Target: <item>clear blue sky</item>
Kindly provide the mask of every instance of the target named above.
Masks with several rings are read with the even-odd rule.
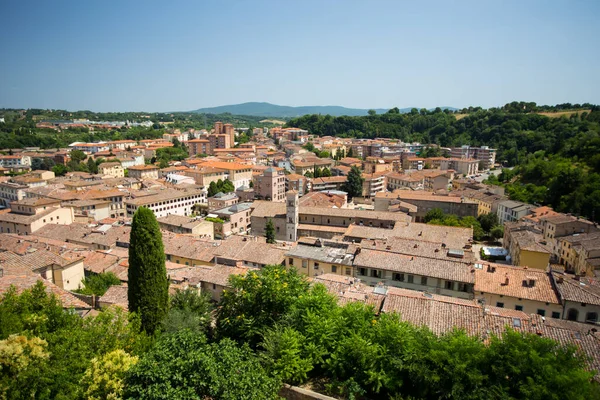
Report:
[[[481,105],[488,108],[516,100],[533,101],[542,104],[600,102],[600,1],[413,1],[322,1],[300,0],[254,1],[49,1],[3,0],[0,46],[0,107],[87,109],[98,111],[173,111],[261,100],[284,105],[339,105],[362,108],[420,107]]]

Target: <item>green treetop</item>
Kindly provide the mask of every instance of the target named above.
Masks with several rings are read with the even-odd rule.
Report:
[[[360,196],[362,195],[362,187],[364,180],[361,173],[360,169],[356,166],[352,166],[348,174],[348,178],[342,187],[342,190],[348,193],[349,198]]]

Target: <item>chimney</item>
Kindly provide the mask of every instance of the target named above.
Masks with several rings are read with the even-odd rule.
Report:
[[[505,280],[503,284],[503,286],[507,286],[509,283],[509,277],[507,272],[505,275]]]
[[[562,277],[558,277],[557,282],[557,283],[562,284],[564,282],[564,278],[561,276]]]

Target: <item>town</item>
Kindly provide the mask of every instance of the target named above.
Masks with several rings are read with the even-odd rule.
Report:
[[[600,337],[596,335],[600,302],[600,230],[596,223],[543,206],[510,200],[501,186],[489,184],[487,178],[501,174],[503,167],[493,148],[464,146],[447,148],[428,143],[409,143],[385,138],[361,139],[318,136],[300,128],[242,128],[217,121],[210,130],[168,129],[159,139],[76,142],[63,149],[47,150],[36,148],[3,149],[0,158],[0,199],[4,208],[0,213],[0,295],[14,285],[23,291],[40,281],[82,316],[112,304],[127,310],[128,251],[132,217],[141,206],[152,210],[160,225],[170,288],[196,288],[218,302],[228,287],[230,275],[243,275],[271,264],[294,268],[313,282],[323,284],[342,301],[357,301],[373,305],[377,313],[398,313],[404,321],[422,325],[439,334],[458,328],[480,337],[503,331],[506,326],[581,347],[596,370],[600,365]],[[112,273],[120,280],[100,295],[79,295],[88,277]],[[162,148],[187,152],[182,160],[156,160]],[[67,165],[74,160],[91,166],[89,173],[54,168]],[[442,219],[450,217],[463,224],[444,224]],[[239,135],[251,138],[240,144]]]

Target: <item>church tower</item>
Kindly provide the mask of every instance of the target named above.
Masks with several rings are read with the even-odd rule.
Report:
[[[299,222],[299,197],[298,192],[294,190],[291,190],[286,193],[286,241],[294,242],[298,240],[297,235],[298,226]]]

